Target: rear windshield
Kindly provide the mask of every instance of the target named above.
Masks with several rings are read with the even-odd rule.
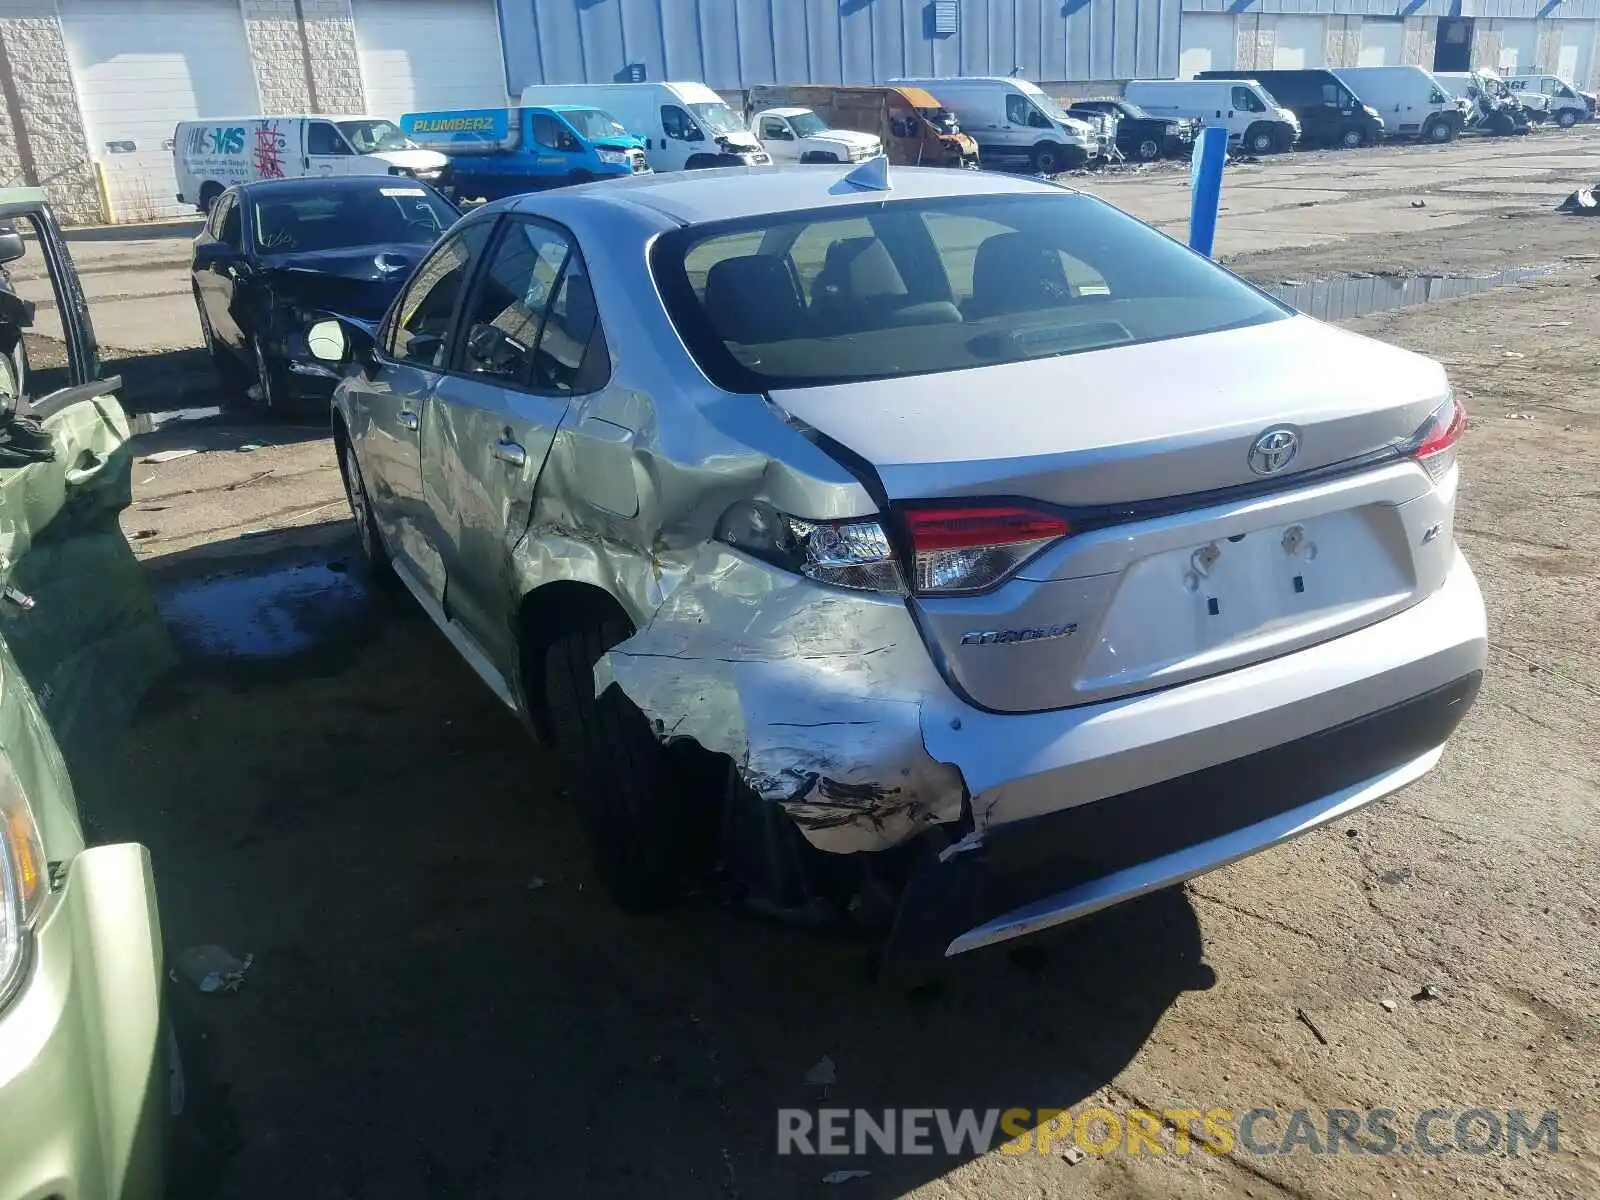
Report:
[[[1282,319],[1290,311],[1188,249],[1105,203],[1065,191],[1058,194],[967,197],[881,202],[693,226],[663,236],[652,251],[652,266],[671,317],[703,371],[727,391],[758,391],[948,371],[1207,333]]]

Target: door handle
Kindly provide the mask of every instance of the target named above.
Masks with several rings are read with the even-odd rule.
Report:
[[[515,442],[502,438],[492,443],[492,451],[495,458],[512,466],[521,467],[526,464],[527,456],[524,447]]]
[[[398,420],[400,425],[407,430],[414,432],[418,430],[420,423],[419,413],[409,410],[402,410],[399,414]]]

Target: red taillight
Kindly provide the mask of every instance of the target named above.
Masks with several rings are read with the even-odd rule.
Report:
[[[1455,463],[1455,445],[1468,425],[1468,414],[1458,399],[1453,398],[1434,412],[1419,434],[1420,441],[1414,454],[1434,479],[1440,479]]]
[[[905,510],[904,519],[913,554],[913,587],[920,594],[981,591],[1002,581],[1045,546],[1071,532],[1069,522],[1054,514],[1014,505],[922,505]]]

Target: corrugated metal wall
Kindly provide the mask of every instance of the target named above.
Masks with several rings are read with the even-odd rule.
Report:
[[[934,33],[934,0],[499,0],[510,93],[532,83],[609,82],[626,79],[629,64],[642,64],[649,80],[700,80],[726,91],[773,82],[872,82],[899,76],[1018,74],[1037,81],[1107,80],[1174,76],[1178,68],[1180,0],[959,0],[958,32],[948,35]]]
[[[1247,0],[1181,0],[1183,11],[1214,12],[1424,17],[1440,17],[1580,19],[1593,19],[1600,15],[1600,0]]]

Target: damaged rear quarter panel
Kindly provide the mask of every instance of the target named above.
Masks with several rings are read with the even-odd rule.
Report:
[[[835,853],[882,850],[931,825],[961,819],[965,789],[957,768],[931,759],[924,747],[921,729],[923,697],[945,691],[901,599],[827,588],[719,547],[707,546],[645,628],[610,652],[596,670],[598,688],[614,681],[651,720],[664,742],[686,738],[734,760],[745,783],[761,798],[780,804],[816,848]]]

